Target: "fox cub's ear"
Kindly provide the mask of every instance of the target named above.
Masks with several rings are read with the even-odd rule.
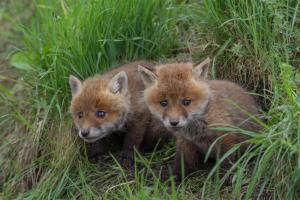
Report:
[[[156,81],[157,81],[157,76],[152,72],[146,68],[139,65],[138,67],[138,71],[145,85],[145,87],[149,87],[150,86]]]
[[[71,90],[72,96],[74,97],[80,90],[82,86],[82,82],[79,79],[72,75],[70,75],[69,78],[69,83]]]
[[[210,62],[210,58],[206,58],[205,60],[195,66],[194,67],[192,70],[193,77],[197,80],[206,79],[208,75],[208,73]]]
[[[128,79],[127,75],[125,71],[122,71],[117,74],[109,81],[108,86],[109,91],[114,94],[120,93],[123,94],[127,94],[128,90]]]

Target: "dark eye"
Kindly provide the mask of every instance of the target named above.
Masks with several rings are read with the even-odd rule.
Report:
[[[78,111],[77,116],[79,119],[83,118],[83,112],[79,112]]]
[[[166,107],[168,105],[168,101],[164,100],[165,101],[160,101],[160,104],[162,107]]]
[[[191,100],[184,99],[183,101],[182,99],[182,104],[185,106],[189,106],[191,104]]]
[[[107,112],[102,111],[98,111],[94,114],[98,117],[101,118],[105,117],[106,113]]]

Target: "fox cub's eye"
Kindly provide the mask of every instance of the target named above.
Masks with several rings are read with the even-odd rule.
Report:
[[[79,119],[83,118],[83,112],[79,112],[78,111],[77,116]]]
[[[105,117],[106,113],[107,112],[102,111],[98,111],[95,113],[97,117],[101,118]]]
[[[184,99],[183,101],[182,99],[182,104],[185,106],[189,106],[191,104],[191,100]]]
[[[169,104],[168,103],[165,99],[164,101],[160,101],[160,105],[163,107],[165,107]]]

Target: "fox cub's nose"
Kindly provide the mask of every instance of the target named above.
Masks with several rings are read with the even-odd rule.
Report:
[[[174,120],[170,120],[170,124],[173,126],[177,126],[179,122],[180,121]]]
[[[82,130],[81,133],[82,137],[87,137],[89,134],[89,130]]]

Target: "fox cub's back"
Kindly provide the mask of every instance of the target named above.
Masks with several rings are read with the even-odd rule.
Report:
[[[227,81],[214,80],[206,82],[211,90],[211,98],[209,108],[207,115],[207,121],[211,124],[219,124],[236,126],[246,130],[257,131],[260,129],[259,125],[252,120],[251,117],[258,117],[259,114],[257,106],[253,98],[242,88],[238,85],[234,83]]]

